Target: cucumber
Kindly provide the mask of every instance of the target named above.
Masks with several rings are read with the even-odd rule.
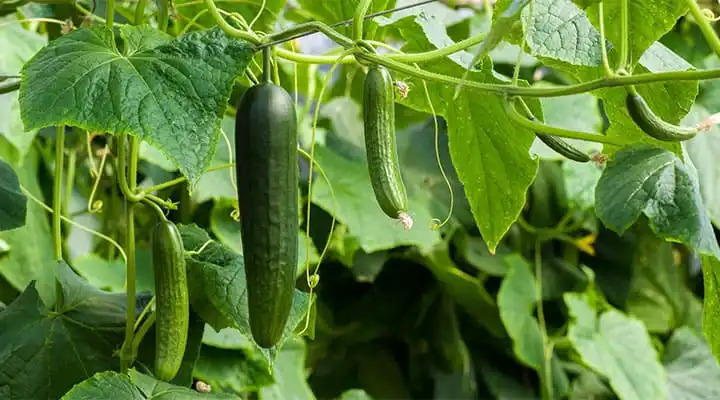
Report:
[[[591,157],[587,154],[579,150],[565,141],[559,138],[553,136],[535,132],[536,136],[550,148],[559,154],[570,160],[583,163],[591,160]]]
[[[262,347],[269,348],[275,345],[281,337],[289,315],[295,286],[295,277],[298,259],[298,196],[297,129],[296,112],[292,98],[285,90],[269,81],[269,63],[266,58],[264,82],[252,87],[243,95],[238,104],[235,125],[237,160],[236,164],[239,208],[241,216],[241,234],[247,285],[250,327],[254,340]]]
[[[628,93],[626,100],[626,106],[631,117],[637,126],[641,128],[645,133],[654,138],[663,141],[681,141],[688,140],[696,136],[699,131],[697,128],[684,127],[671,124],[663,120],[654,113],[642,96],[636,93]]]
[[[369,69],[364,81],[363,106],[365,144],[370,178],[376,200],[383,212],[391,218],[398,219],[402,222],[406,230],[412,228],[412,220],[408,214],[408,204],[406,191],[399,168],[395,139],[394,87],[391,75],[385,68],[372,65]]]
[[[174,378],[181,366],[186,347],[189,325],[189,303],[186,267],[182,240],[179,230],[171,221],[161,221],[155,228],[152,234],[152,256],[154,272],[156,304],[155,334],[156,338],[155,361],[155,375],[161,380],[170,381]]]

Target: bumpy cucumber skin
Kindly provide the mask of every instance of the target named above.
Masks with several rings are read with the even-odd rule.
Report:
[[[645,133],[654,138],[663,141],[669,141],[674,142],[688,140],[694,137],[698,133],[698,129],[673,125],[664,121],[654,114],[645,100],[639,95],[628,93],[626,100],[626,106],[630,115],[633,120]]]
[[[542,134],[536,132],[536,136],[550,148],[559,154],[570,160],[583,163],[588,162],[591,160],[590,156],[574,147],[565,141],[550,135]]]
[[[394,85],[390,74],[384,67],[371,67],[365,77],[363,94],[364,100],[364,132],[368,166],[370,178],[377,202],[385,214],[392,218],[398,218],[408,210],[406,190],[400,172],[395,140]]]
[[[156,310],[155,330],[156,334],[155,375],[161,380],[170,381],[174,378],[181,366],[186,347],[189,325],[189,303],[186,266],[182,239],[179,231],[173,223],[168,221],[163,221],[156,226],[153,232],[151,242],[155,284]]]
[[[249,89],[239,101],[236,117],[236,133],[238,195],[241,218],[241,230],[248,295],[250,327],[254,339],[261,347],[270,348],[278,342],[284,330],[292,304],[298,258],[298,203],[297,122],[293,100],[284,89],[269,82],[263,82]]]

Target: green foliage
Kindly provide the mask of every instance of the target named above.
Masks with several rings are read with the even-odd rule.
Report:
[[[247,44],[230,39],[218,29],[191,33],[176,40],[152,29],[127,27],[120,30],[124,45],[122,52],[118,49],[113,32],[102,26],[94,26],[76,31],[53,42],[35,55],[23,68],[24,81],[20,91],[21,112],[26,129],[36,129],[60,123],[73,125],[94,131],[109,131],[117,134],[128,133],[138,136],[158,148],[171,159],[193,183],[197,180],[212,158],[222,116],[232,83],[249,61],[251,51]],[[83,65],[76,64],[76,53],[84,53]],[[53,107],[60,102],[64,107]],[[122,101],[123,107],[114,107]]]
[[[341,51],[319,35],[276,45],[270,76],[292,96],[298,121],[298,216],[298,254],[293,305],[280,342],[270,350],[259,347],[251,336],[241,230],[236,183],[235,104],[262,71],[261,42],[294,36],[308,20],[332,25],[353,18],[360,0],[303,0],[201,1],[149,2],[139,20],[134,16],[138,2],[82,1],[74,5],[5,2],[0,10],[0,112],[0,398],[237,399],[543,399],[701,400],[720,397],[720,253],[715,232],[720,218],[717,154],[720,128],[714,126],[683,143],[661,142],[649,136],[630,118],[625,99],[632,83],[662,121],[691,128],[717,117],[720,43],[705,20],[687,13],[692,0],[603,1],[608,67],[604,65],[598,0],[500,0],[462,8],[439,1],[366,19],[363,43],[352,43],[348,23],[323,32],[341,47],[357,51],[328,77],[328,66]],[[149,237],[161,214],[181,228],[190,298],[188,341],[178,376],[167,384],[151,374],[156,348],[153,306],[145,310],[155,289]],[[395,139],[413,227],[409,232],[382,212],[372,191],[363,134],[363,77],[372,64],[384,65],[395,80]],[[535,117],[594,160],[583,164],[564,160],[505,114],[508,97],[525,102]],[[414,0],[373,0],[369,13],[414,5]],[[116,138],[134,137],[121,160]],[[99,18],[114,15],[114,24],[84,18],[90,8]],[[311,194],[308,185],[309,155],[315,156]],[[156,29],[163,15],[170,16],[167,30]],[[59,136],[55,124],[68,125]]]
[[[665,374],[646,329],[640,321],[634,320],[613,309],[599,312],[597,301],[593,294],[588,292],[581,294],[569,293],[564,296],[572,321],[568,329],[568,337],[573,347],[587,366],[607,378],[611,386],[620,399],[632,399],[663,398]]]
[[[0,314],[0,359],[6,372],[0,379],[0,393],[3,397],[36,398],[58,398],[76,383],[97,372],[115,368],[117,360],[113,358],[113,351],[121,343],[124,326],[125,295],[107,294],[86,283],[76,276],[64,262],[58,262],[57,275],[63,292],[64,304],[51,312],[39,297],[34,283],[30,284],[22,294]]]

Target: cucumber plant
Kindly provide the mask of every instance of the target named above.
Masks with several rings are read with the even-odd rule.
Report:
[[[527,0],[488,2],[458,11],[459,2],[405,2],[395,9],[379,9],[393,1],[335,0],[328,2],[243,1],[241,6],[213,0],[182,2],[104,2],[100,16],[84,2],[38,10],[26,0],[0,4],[0,88],[0,231],[0,275],[0,393],[15,398],[92,398],[124,395],[198,397],[200,392],[224,392],[244,398],[289,397],[345,398],[344,389],[361,386],[374,398],[490,398],[499,393],[549,400],[576,396],[661,399],[667,396],[667,372],[678,372],[677,348],[690,349],[711,377],[720,373],[710,354],[720,355],[718,291],[712,280],[720,262],[712,223],[719,220],[713,195],[712,137],[695,138],[720,119],[717,113],[691,128],[674,125],[690,109],[694,120],[716,110],[708,80],[720,78],[720,69],[657,70],[720,54],[720,42],[708,14],[695,0],[644,2],[617,1]],[[577,121],[569,108],[564,123],[593,127],[606,118],[601,132],[564,129],[539,121],[557,110],[552,98],[576,95],[591,123]],[[310,55],[296,38],[320,32],[338,47]],[[713,398],[720,388],[711,380],[693,388],[671,387],[677,397]],[[536,138],[567,159],[538,161],[528,150]],[[617,372],[598,363],[587,349],[600,349],[630,367]],[[564,140],[569,138],[607,145],[605,153],[591,157]],[[504,40],[519,46],[516,63],[495,47]],[[578,315],[615,324],[617,331],[586,325]],[[617,274],[607,260],[621,268],[628,284],[618,300]],[[93,234],[92,255],[80,244],[80,230]],[[493,353],[502,354],[502,379],[479,380],[497,373]],[[634,343],[632,355],[607,346],[614,341]],[[662,143],[627,134],[631,123]],[[645,284],[650,276],[653,282],[673,281],[672,291]],[[125,280],[104,271],[123,264]],[[394,230],[379,210],[407,228]],[[413,222],[411,215],[430,220],[430,227]],[[365,137],[347,133],[362,123]],[[683,46],[704,37],[709,46]],[[588,332],[588,343],[577,342],[578,331]],[[705,337],[696,333],[703,312]],[[154,325],[155,344],[145,342]],[[79,223],[92,219],[97,231]],[[48,228],[43,208],[53,214]],[[431,218],[446,209],[445,219]]]

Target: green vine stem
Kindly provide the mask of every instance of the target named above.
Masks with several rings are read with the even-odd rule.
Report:
[[[612,78],[614,74],[610,67],[607,49],[605,29],[604,18],[604,5],[603,0],[598,1],[598,17],[599,21],[600,41],[602,61],[604,71],[606,78]]]
[[[707,18],[703,13],[696,1],[697,0],[685,0],[690,12],[704,36],[710,45],[716,55],[720,57],[720,40],[714,30]]]
[[[143,339],[147,333],[154,323],[156,318],[156,314],[153,310],[143,322],[135,334],[131,347],[131,351],[134,357],[137,353],[137,351]]]
[[[169,0],[158,0],[158,29],[163,32],[167,31],[169,18]]]
[[[135,25],[141,25],[144,21],[144,16],[145,10],[148,0],[138,0],[138,2],[135,9],[134,17],[134,21]]]
[[[621,146],[626,143],[620,139],[608,137],[604,135],[576,131],[555,127],[538,122],[531,114],[525,103],[520,98],[519,101],[523,107],[525,112],[529,117],[527,118],[521,115],[515,108],[512,103],[514,99],[506,99],[505,106],[506,113],[512,122],[524,128],[532,131],[560,137],[589,141],[617,146]]]
[[[141,201],[144,196],[144,193],[137,194],[131,189],[126,176],[126,165],[127,161],[126,148],[126,143],[127,135],[121,134],[118,139],[117,159],[118,181],[119,186],[123,195],[127,201],[134,203]],[[137,157],[137,150],[135,151],[135,158],[134,169],[130,171],[130,179],[134,182],[136,179]],[[132,154],[131,155],[131,170],[133,165]],[[131,148],[133,143],[131,135]]]
[[[134,358],[133,347],[134,326],[135,320],[136,282],[135,236],[134,215],[134,207],[137,201],[133,201],[126,197],[125,203],[126,209],[126,244],[125,249],[127,254],[126,273],[126,325],[125,338],[120,353],[121,372],[125,373],[132,363]],[[128,193],[134,193],[137,185],[137,166],[139,147],[139,142],[137,138],[133,136],[130,140],[130,164],[128,170],[129,177],[127,180],[129,184],[126,188]],[[120,181],[125,181],[125,171],[123,167],[116,172]],[[125,137],[122,137],[118,145],[119,149],[124,147]],[[120,160],[124,159],[124,153],[121,158],[119,154]],[[121,183],[121,191],[123,186]]]
[[[341,63],[354,63],[356,56],[413,77],[433,82],[457,86],[461,84],[471,89],[508,95],[528,97],[557,97],[583,93],[604,88],[646,84],[669,81],[686,81],[716,79],[720,78],[720,68],[700,71],[677,71],[606,77],[571,85],[550,88],[530,87],[514,87],[510,85],[492,84],[463,80],[459,78],[417,69],[404,62],[413,62],[424,63],[462,50],[484,40],[484,36],[477,35],[444,48],[422,53],[381,55],[363,52],[355,56],[347,55],[340,60]],[[242,39],[259,46],[266,46],[277,41],[281,41],[303,32],[314,31],[322,32],[332,40],[347,49],[353,46],[353,41],[326,25],[318,22],[311,22],[297,25],[287,30],[260,38],[253,33],[242,31],[231,26],[223,19],[213,0],[205,0],[208,9],[218,25],[227,35]],[[296,62],[316,64],[332,64],[338,61],[337,56],[315,55],[308,55],[278,48],[277,55],[282,58]]]
[[[353,38],[354,41],[358,41],[363,39],[363,25],[365,17],[369,10],[372,0],[360,0],[360,3],[358,5],[352,22]]]
[[[544,399],[554,399],[553,393],[551,360],[552,358],[552,348],[548,336],[544,312],[543,299],[543,276],[542,253],[542,239],[536,238],[534,259],[535,265],[535,284],[537,311],[537,316],[540,327],[543,352],[543,364],[541,368],[541,376],[542,388],[541,397]]]
[[[115,4],[115,0],[107,0],[106,5],[106,15],[105,22],[107,27],[111,30],[113,30],[114,26],[114,18]]]
[[[629,60],[628,53],[629,55],[629,13],[628,0],[620,0],[620,35],[621,37],[619,45],[619,57],[617,71],[624,70],[628,66]]]
[[[172,180],[164,182],[154,186],[147,188],[141,193],[148,194],[154,192],[171,187],[184,182],[188,180],[185,176],[181,176]],[[230,163],[217,166],[213,167],[206,170],[205,173],[216,171],[220,170],[234,167],[235,163]]]
[[[77,159],[77,151],[75,148],[71,148],[68,153],[67,164],[67,170],[65,178],[65,185],[63,197],[63,211],[66,215],[70,215],[70,207],[74,183],[75,179]]]
[[[62,178],[64,166],[64,155],[65,127],[61,125],[56,128],[55,167],[53,185],[53,210],[52,229],[54,256],[57,261],[62,261],[62,239],[61,226],[62,204]]]
[[[65,127],[61,125],[56,128],[56,136],[55,171],[53,182],[53,199],[52,234],[55,261],[62,261],[62,233],[61,229],[62,207],[62,181],[64,161],[64,134]],[[55,305],[55,310],[61,309],[64,303],[63,291],[59,280],[55,279],[55,296],[56,300]]]

